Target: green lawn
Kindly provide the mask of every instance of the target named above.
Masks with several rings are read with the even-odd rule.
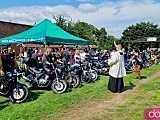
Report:
[[[144,84],[142,85],[137,93],[134,97],[130,98],[130,99],[127,103],[122,106],[120,106],[117,110],[113,111],[115,112],[120,116],[124,116],[124,120],[127,120],[132,118],[134,120],[143,120],[144,116],[143,115],[145,109],[148,108],[156,108],[160,106],[160,79],[159,79],[152,81]],[[124,112],[125,111],[127,112]]]
[[[70,108],[74,106],[79,107],[83,104],[89,100],[105,98],[105,99],[109,99],[112,94],[108,91],[107,90],[108,76],[100,76],[98,80],[89,84],[82,84],[77,88],[68,90],[66,93],[62,94],[55,94],[50,90],[32,90],[30,91],[30,95],[28,99],[25,103],[19,104],[15,104],[11,103],[9,99],[4,97],[0,97],[0,120],[38,120],[46,116],[49,116],[55,118],[59,116],[59,112],[62,112],[68,108]],[[159,88],[158,84],[160,84],[159,80],[155,80],[157,81],[150,82],[145,85],[142,85],[139,94],[138,94],[124,105],[113,111],[118,113],[117,116],[122,114],[129,117],[129,116],[133,114],[129,112],[122,113],[125,111],[129,111],[125,108],[131,105],[138,104],[137,102],[142,102],[142,105],[132,110],[138,113],[134,116],[138,120],[142,117],[138,114],[142,114],[142,111],[144,107],[148,106],[152,106],[151,104],[155,105],[159,104],[159,98],[158,93],[159,94],[158,88]],[[142,70],[142,76],[143,76],[147,77],[160,70],[160,65],[155,65],[157,66],[152,66],[146,69]],[[131,83],[135,84],[138,80],[133,78],[133,73],[129,71],[127,75],[124,79],[125,83],[125,85],[129,85],[129,83]],[[155,93],[150,96],[151,100],[151,102],[146,100],[144,103],[143,101],[145,97],[147,99],[144,93],[146,93],[150,90],[152,90],[152,87]],[[102,119],[106,120],[106,116],[102,116]]]

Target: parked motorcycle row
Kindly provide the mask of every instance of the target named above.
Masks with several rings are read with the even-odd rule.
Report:
[[[82,63],[83,62],[70,62],[65,60],[61,60],[64,62],[62,64],[58,64],[58,66],[55,64],[53,69],[43,69],[40,71],[35,70],[33,67],[26,66],[28,67],[24,68],[21,68],[22,73],[23,71],[22,77],[25,81],[24,85],[25,84],[28,88],[33,88],[37,87],[42,88],[46,88],[50,87],[53,92],[57,94],[59,94],[64,93],[67,89],[68,88],[76,88],[82,83],[89,83],[98,79],[98,74],[108,74],[109,68],[109,66],[104,61],[100,61],[97,59],[93,59],[89,58],[91,59],[85,59],[87,60]]]
[[[29,96],[29,90],[34,88],[46,88],[46,89],[50,88],[53,92],[53,93],[60,94],[65,92],[69,88],[77,88],[80,84],[84,83],[85,84],[89,83],[98,79],[98,75],[101,74],[108,74],[109,68],[109,67],[106,62],[103,61],[96,58],[89,58],[89,56],[87,60],[82,63],[83,62],[72,62],[64,60],[63,59],[63,64],[59,64],[57,67],[55,64],[53,69],[43,69],[40,71],[35,70],[35,68],[30,66],[24,67],[20,67],[17,69],[15,69],[15,72],[8,72],[5,74],[0,76],[0,87],[1,87],[0,91],[0,95],[3,96],[7,97],[14,103],[21,103],[25,101],[26,101]],[[22,83],[21,79],[22,81],[23,79],[23,85]]]
[[[159,64],[160,60],[160,56],[156,55],[151,55],[151,58],[143,60],[141,63],[141,69],[144,68],[148,68],[150,66]],[[125,63],[125,66],[126,70],[134,71],[134,65],[132,61],[129,60],[131,59],[127,59]]]
[[[35,70],[35,68],[30,66],[24,67],[20,67],[17,69],[15,69],[15,72],[8,72],[4,75],[0,75],[0,95],[3,96],[7,97],[14,103],[21,103],[25,101],[26,101],[29,96],[29,90],[35,88],[33,89],[43,88],[47,89],[49,88],[56,94],[60,94],[66,92],[68,88],[76,88],[81,84],[87,84],[98,79],[98,75],[108,75],[109,70],[109,66],[106,60],[93,56],[88,56],[84,62],[75,62],[67,61],[66,59],[62,60],[63,62],[62,64],[54,65],[53,69],[43,69],[40,71]],[[148,67],[153,64],[153,61],[155,61],[154,65],[155,64],[159,63],[159,59],[157,57],[156,60],[154,55],[150,60],[142,62],[142,66],[143,68]],[[132,70],[133,72],[134,68],[132,62],[132,61],[127,60],[126,63],[126,70]],[[21,81],[23,77],[24,82],[23,85]]]

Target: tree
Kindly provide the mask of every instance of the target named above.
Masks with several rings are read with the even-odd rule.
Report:
[[[61,15],[57,16],[53,16],[53,19],[57,22],[55,24],[57,25],[66,31],[67,29],[67,19],[63,18],[65,17]]]
[[[92,25],[87,23],[78,21],[78,22],[75,23],[73,27],[74,34],[73,32],[73,34],[80,37],[90,41],[91,44],[96,44],[97,36],[96,37],[97,28],[96,28]]]
[[[125,41],[135,41],[139,39],[142,39],[148,37],[159,37],[160,35],[160,28],[159,30],[158,25],[155,25],[149,22],[148,23],[142,22],[140,23],[138,23],[135,25],[130,26],[125,29],[122,34],[122,40]]]
[[[100,49],[110,49],[108,50],[114,49],[113,41],[114,41],[118,40],[113,36],[108,36],[106,31],[105,28],[103,28],[99,29],[90,24],[84,22],[78,21],[75,23],[71,20],[69,20],[65,18],[61,15],[57,16],[53,16],[53,18],[56,22],[57,25],[63,29],[71,34],[79,37],[90,41],[90,44],[93,44],[98,45],[99,50]]]
[[[159,30],[158,25],[154,25],[154,24],[149,22],[145,23],[146,22],[140,22],[142,23],[138,23],[135,25],[130,26],[125,29],[122,34],[122,39],[121,39],[123,43],[127,42],[128,44],[127,43],[128,48],[133,47],[131,48],[138,49],[146,49],[149,45],[149,43],[141,43],[142,41],[146,41],[147,37],[160,37],[160,28]]]
[[[107,37],[107,33],[105,29],[106,28],[102,28],[98,31],[97,32],[97,44],[99,49],[105,49],[107,46],[107,41],[106,43]]]

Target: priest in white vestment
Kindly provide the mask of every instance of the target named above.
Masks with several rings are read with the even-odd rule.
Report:
[[[116,46],[116,50],[117,50],[111,57],[108,61],[108,63],[110,67],[109,74],[110,76],[108,84],[108,90],[109,90],[116,93],[116,92],[121,93],[124,86],[123,79],[124,76],[126,76],[126,73],[124,59],[124,54],[122,50],[122,46],[119,44],[117,45]]]

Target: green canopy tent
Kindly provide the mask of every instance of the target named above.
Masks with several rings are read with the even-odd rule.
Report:
[[[16,44],[29,43],[33,43],[50,44],[56,44],[63,45],[67,44],[72,45],[89,45],[89,41],[78,37],[70,34],[65,31],[49,20],[47,18],[40,23],[33,27],[21,33],[10,36],[3,38],[0,39],[0,44],[3,45]]]

